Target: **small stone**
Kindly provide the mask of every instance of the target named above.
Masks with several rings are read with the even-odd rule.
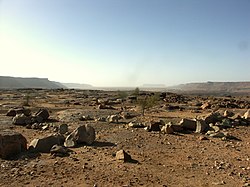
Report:
[[[212,182],[213,185],[222,185],[226,184],[225,181],[220,181],[222,182]]]
[[[225,109],[223,116],[226,117],[231,117],[235,114],[233,112],[226,110]]]
[[[61,124],[58,129],[58,133],[63,134],[67,133],[68,131],[68,125],[66,124]]]
[[[250,109],[248,109],[243,116],[244,119],[250,120]]]
[[[39,123],[35,123],[31,125],[31,128],[34,129],[42,129],[41,125]]]
[[[204,136],[200,136],[199,139],[199,140],[203,141],[201,140],[210,140],[208,138]]]
[[[130,162],[132,159],[130,155],[123,150],[120,150],[116,152],[116,158],[117,160],[121,160],[125,162]]]
[[[174,131],[171,124],[167,124],[161,128],[161,132],[168,134],[173,134],[174,132]]]
[[[42,126],[42,130],[48,130],[49,128],[49,124],[45,124],[47,125]]]
[[[68,155],[68,149],[62,146],[56,145],[52,146],[52,147],[50,151],[51,153],[57,156],[63,156]]]
[[[211,108],[211,104],[209,103],[204,103],[201,107],[203,110]]]
[[[128,127],[135,128],[145,128],[145,125],[142,123],[134,121],[135,122],[130,122],[128,125]]]

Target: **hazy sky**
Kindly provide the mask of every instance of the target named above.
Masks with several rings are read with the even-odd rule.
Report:
[[[38,77],[48,78],[55,81],[66,82],[87,83],[97,86],[139,86],[143,84],[164,84],[168,86],[181,83],[211,81],[250,81],[250,0],[0,0],[0,75],[5,76]]]

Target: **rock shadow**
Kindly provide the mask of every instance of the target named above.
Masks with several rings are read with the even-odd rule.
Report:
[[[90,146],[101,147],[112,147],[117,145],[115,144],[110,142],[106,142],[97,141],[93,142],[94,143]]]

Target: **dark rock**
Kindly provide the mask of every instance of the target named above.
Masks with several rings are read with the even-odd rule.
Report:
[[[147,127],[147,131],[151,132],[152,131],[161,131],[160,125],[162,124],[159,122],[152,122],[150,123],[149,123]]]
[[[195,131],[196,129],[196,121],[194,120],[184,118],[184,119],[181,120],[179,124],[181,126],[185,129]]]
[[[167,124],[161,128],[161,132],[168,134],[173,134],[174,132],[173,127],[172,129],[172,125],[173,124],[169,123]]]
[[[172,128],[174,132],[182,132],[183,130],[183,126],[176,124],[171,124],[171,128]]]
[[[64,134],[68,132],[68,125],[66,124],[61,124],[58,128],[58,133],[60,134]]]
[[[196,133],[204,133],[209,129],[209,125],[203,120],[197,120],[196,123]]]
[[[19,133],[7,130],[0,132],[0,157],[4,159],[7,159],[20,153],[27,150],[27,141],[25,137]]]
[[[137,116],[137,114],[133,114],[128,112],[122,112],[121,116],[122,116],[123,119],[131,119]]]
[[[84,121],[93,120],[95,119],[89,115],[85,116],[81,116],[79,119],[80,121]]]
[[[32,117],[29,117],[23,114],[19,114],[15,116],[12,121],[14,125],[21,125],[26,126],[24,125],[31,124],[32,123],[31,118]]]
[[[46,109],[40,109],[35,115],[37,118],[38,116],[40,117],[43,119],[43,123],[44,122],[48,119],[50,115],[48,110]]]
[[[16,116],[16,110],[14,109],[10,109],[6,114],[6,116],[14,116],[12,117]]]
[[[16,114],[24,114],[26,116],[30,116],[31,114],[31,110],[27,108],[16,108],[18,109],[14,109],[16,110]]]
[[[218,112],[216,113],[211,113],[207,115],[204,119],[207,124],[213,123],[214,124],[217,122],[221,122],[223,118]]]

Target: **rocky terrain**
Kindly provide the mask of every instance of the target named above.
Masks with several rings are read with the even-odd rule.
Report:
[[[117,91],[85,90],[77,90],[57,89],[51,90],[35,89],[21,90],[1,90],[0,99],[0,186],[85,186],[89,187],[98,186],[121,186],[125,187],[134,186],[187,186],[191,187],[204,186],[250,186],[250,96],[229,96],[225,97],[186,95],[176,94],[167,92]]]

